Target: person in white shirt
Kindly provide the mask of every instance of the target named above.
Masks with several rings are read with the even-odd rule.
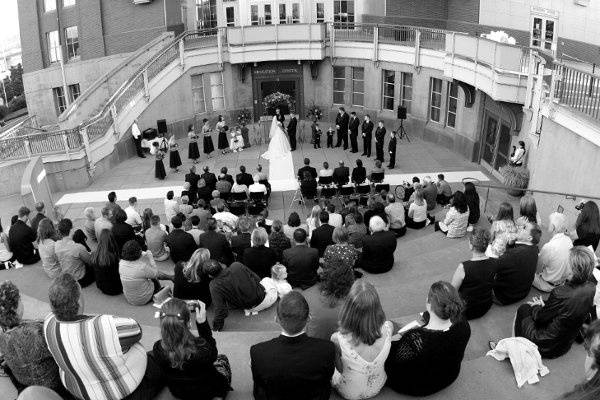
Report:
[[[333,169],[330,168],[328,162],[324,162],[323,165],[323,170],[322,168],[319,172],[319,176],[322,177],[329,177],[333,176]]]
[[[549,217],[549,231],[554,236],[542,248],[538,257],[537,271],[542,271],[535,274],[533,284],[534,287],[545,292],[549,292],[557,286],[562,284],[571,278],[572,272],[569,265],[569,251],[573,246],[571,238],[566,235],[566,218],[563,213],[554,212]]]
[[[254,182],[248,189],[250,193],[258,193],[262,192],[265,196],[267,193],[267,189],[265,185],[260,183],[259,184],[260,178],[259,174],[255,174],[253,178]]]
[[[263,278],[260,282],[263,287],[268,288],[272,287],[276,288],[278,295],[280,299],[287,294],[292,291],[292,287],[287,281],[287,271],[286,267],[278,262],[271,267],[271,278],[267,277]]]
[[[187,231],[194,239],[197,245],[199,245],[199,239],[200,235],[205,232],[203,230],[199,229],[200,219],[197,215],[192,215],[190,219],[192,225],[191,229]]]
[[[125,222],[135,228],[139,228],[142,224],[142,220],[140,215],[136,209],[137,205],[137,197],[130,197],[128,201],[129,206],[125,208],[125,212],[127,216],[127,218]]]
[[[525,155],[525,144],[523,141],[519,141],[519,147],[516,149],[514,154],[510,159],[511,164],[515,165],[516,166],[522,166],[524,161]]]
[[[145,156],[142,149],[141,143],[142,139],[142,135],[138,125],[138,122],[136,118],[133,123],[131,127],[131,131],[133,139],[135,144],[136,150],[138,157],[143,158],[145,158]]]
[[[268,180],[268,177],[266,173],[264,171],[263,173],[263,168],[261,164],[258,164],[257,167],[257,171],[253,179],[254,179],[255,183],[260,181],[264,181]],[[258,179],[256,178],[258,175]]]
[[[216,212],[213,216],[214,220],[220,221],[230,229],[223,229],[226,231],[234,231],[237,225],[238,217],[230,212],[225,210],[225,204],[219,204]]]
[[[336,228],[341,228],[343,224],[343,218],[341,214],[336,212],[336,208],[334,204],[330,203],[326,205],[326,207],[329,214],[329,219],[328,224]]]
[[[248,187],[240,182],[240,180],[239,178],[238,180],[236,176],[236,182],[233,185],[231,189],[232,194],[233,193],[237,193],[246,192],[247,195],[248,193]]]
[[[178,204],[176,200],[174,200],[174,192],[172,191],[168,191],[166,197],[164,201],[165,214],[167,221],[169,221],[175,216],[176,216],[179,211],[179,209]]]

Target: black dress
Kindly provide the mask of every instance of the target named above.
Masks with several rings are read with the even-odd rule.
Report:
[[[465,316],[468,320],[483,317],[492,306],[492,291],[494,282],[494,278],[497,267],[497,261],[494,257],[481,260],[473,261],[466,261],[462,263],[464,268],[465,276],[461,285],[459,292],[466,304],[465,312]]]
[[[214,146],[211,135],[211,131],[209,127],[205,126],[204,126],[202,130],[203,134],[203,151],[205,154],[209,154],[214,151]]]
[[[156,155],[155,168],[155,178],[161,179],[161,180],[165,179],[166,175],[166,173],[163,160],[165,154],[160,151],[157,151]]]
[[[197,140],[198,140],[198,136],[192,131],[188,133],[188,136],[190,140],[190,142],[188,146],[188,157],[189,159],[196,160],[200,158],[200,155]]]
[[[112,255],[110,265],[101,265],[95,262],[91,262],[93,267],[97,286],[105,295],[117,295],[122,293],[123,291],[119,273],[119,257],[116,255]]]
[[[182,163],[179,153],[177,145],[171,145],[170,148],[169,160],[169,164],[171,169],[176,169],[183,164]]]
[[[228,149],[229,147],[229,143],[227,137],[227,131],[226,126],[225,124],[219,125],[218,123],[218,132],[219,130],[218,139],[218,149],[221,150]]]
[[[207,307],[211,305],[211,298],[209,288],[209,280],[208,276],[202,278],[201,282],[190,282],[184,277],[183,270],[185,263],[183,262],[178,262],[174,268],[174,277],[173,296],[176,298],[186,300],[200,300],[205,303]]]

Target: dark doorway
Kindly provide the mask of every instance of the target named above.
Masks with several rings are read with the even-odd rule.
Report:
[[[263,100],[266,96],[276,92],[280,92],[291,96],[294,102],[295,110],[299,115],[303,115],[303,68],[301,64],[286,62],[278,63],[265,63],[252,68],[253,83],[254,111],[255,121],[264,115],[274,115],[275,110],[264,109]],[[287,115],[291,112],[286,105],[280,107],[283,115]]]
[[[260,83],[261,100],[267,96],[271,94],[276,92],[280,92],[291,96],[294,101],[297,101],[296,88],[296,82],[287,80],[285,81],[265,81]],[[280,106],[282,114],[286,115],[290,113],[289,107],[285,105]],[[275,110],[268,109],[266,111],[268,115],[275,115]]]

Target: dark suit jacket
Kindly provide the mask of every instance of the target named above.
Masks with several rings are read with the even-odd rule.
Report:
[[[294,116],[294,118],[292,118],[288,124],[287,129],[288,134],[294,134],[296,133],[297,125],[297,120]]]
[[[232,186],[234,183],[234,181],[232,175],[228,174],[225,174],[224,177],[224,179],[231,183]]]
[[[247,232],[248,233],[240,233],[236,236],[231,236],[231,247],[233,252],[236,256],[236,260],[244,264],[244,251],[251,246],[251,233]]]
[[[303,179],[304,172],[307,171],[316,179],[318,175],[316,169],[310,166],[304,166],[298,170],[298,179]]]
[[[207,188],[208,186],[211,190],[215,190],[215,186],[217,181],[217,179],[214,173],[210,172],[207,172],[203,174],[202,173],[201,178],[205,181]]]
[[[351,181],[358,184],[363,183],[366,179],[366,168],[364,167],[355,167],[352,172],[352,177]]]
[[[357,116],[353,120],[351,117],[349,121],[349,125],[348,129],[350,130],[350,134],[356,136],[358,135],[358,130],[360,125],[360,121]]]
[[[376,273],[381,273],[389,271],[393,267],[394,259],[394,252],[396,248],[397,242],[395,234],[389,231],[382,231],[371,235],[367,235],[364,239],[361,258],[359,266],[367,272]]]
[[[211,259],[214,259],[226,265],[230,265],[233,261],[233,253],[228,241],[224,235],[214,231],[208,231],[200,235],[199,240],[199,247],[208,249],[211,255]]]
[[[313,338],[303,334],[296,337],[289,337],[282,335],[269,341],[253,345],[250,350],[251,362],[251,367],[254,383],[254,389],[253,393],[256,400],[284,400],[329,400],[331,393],[331,386],[330,382],[335,368],[335,347],[331,341]]]
[[[193,236],[181,229],[174,229],[167,235],[166,242],[170,250],[170,256],[173,262],[176,263],[182,261],[187,262],[191,257],[197,248],[196,243]],[[211,250],[211,252],[211,258],[213,255]]]
[[[340,126],[339,133],[342,134],[347,134],[349,121],[349,115],[345,112],[342,116],[338,113],[336,117],[335,124]]]
[[[39,256],[36,256],[33,243],[36,239],[36,235],[32,229],[27,224],[20,220],[18,220],[15,224],[10,227],[8,240],[10,251],[12,252],[17,261],[23,264],[33,264],[39,260]]]
[[[246,248],[243,256],[244,264],[259,276],[260,278],[271,277],[271,268],[277,261],[277,255],[274,250],[263,245],[264,246],[252,247]]]
[[[339,185],[343,185],[348,183],[349,181],[350,174],[349,167],[338,167],[334,169],[333,176],[333,182]]]
[[[381,146],[383,146],[383,144],[385,137],[386,131],[385,127],[381,128],[378,127],[376,130],[375,135],[376,140],[378,141]]]
[[[314,285],[318,280],[317,270],[319,266],[319,257],[318,250],[304,245],[297,245],[283,251],[283,263],[287,268],[288,277],[287,278],[288,282],[294,287],[299,287],[304,290]]]
[[[390,139],[388,146],[388,151],[395,154],[396,150],[397,141],[396,137],[394,137]]]
[[[371,138],[372,133],[374,126],[373,122],[371,121],[368,122],[364,121],[363,120],[362,127],[362,133],[364,133],[365,134],[367,138]]]
[[[335,228],[329,224],[325,224],[320,226],[312,232],[310,243],[311,247],[318,249],[319,257],[322,257],[325,250],[327,246],[333,244],[332,235]]]
[[[113,224],[113,226],[111,230],[118,248],[119,252],[118,256],[121,258],[121,252],[124,245],[127,241],[136,239],[135,232],[132,226],[124,222],[122,223],[117,223]]]
[[[494,285],[494,293],[499,302],[505,305],[511,304],[521,300],[528,296],[531,288],[536,270],[539,250],[537,245],[516,244],[514,247],[508,247],[503,255],[498,258],[497,268]]]
[[[236,182],[240,181],[240,183],[245,185],[249,187],[251,185],[255,182],[254,181],[252,177],[253,176],[248,173],[240,173],[236,175]]]
[[[30,224],[32,230],[36,236],[37,238],[37,233],[39,222],[46,217],[45,215],[41,213],[38,213],[31,219]]]
[[[190,191],[192,192],[196,192],[198,188],[197,186],[198,180],[199,182],[200,177],[198,174],[194,173],[189,173],[185,175],[185,182],[189,182],[190,184]]]

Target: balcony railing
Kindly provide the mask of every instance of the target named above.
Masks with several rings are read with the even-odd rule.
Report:
[[[600,119],[600,75],[595,74],[582,71],[576,68],[570,67],[563,64],[555,64],[554,70],[555,88],[554,96],[559,104],[572,108],[589,116],[595,119]]]

